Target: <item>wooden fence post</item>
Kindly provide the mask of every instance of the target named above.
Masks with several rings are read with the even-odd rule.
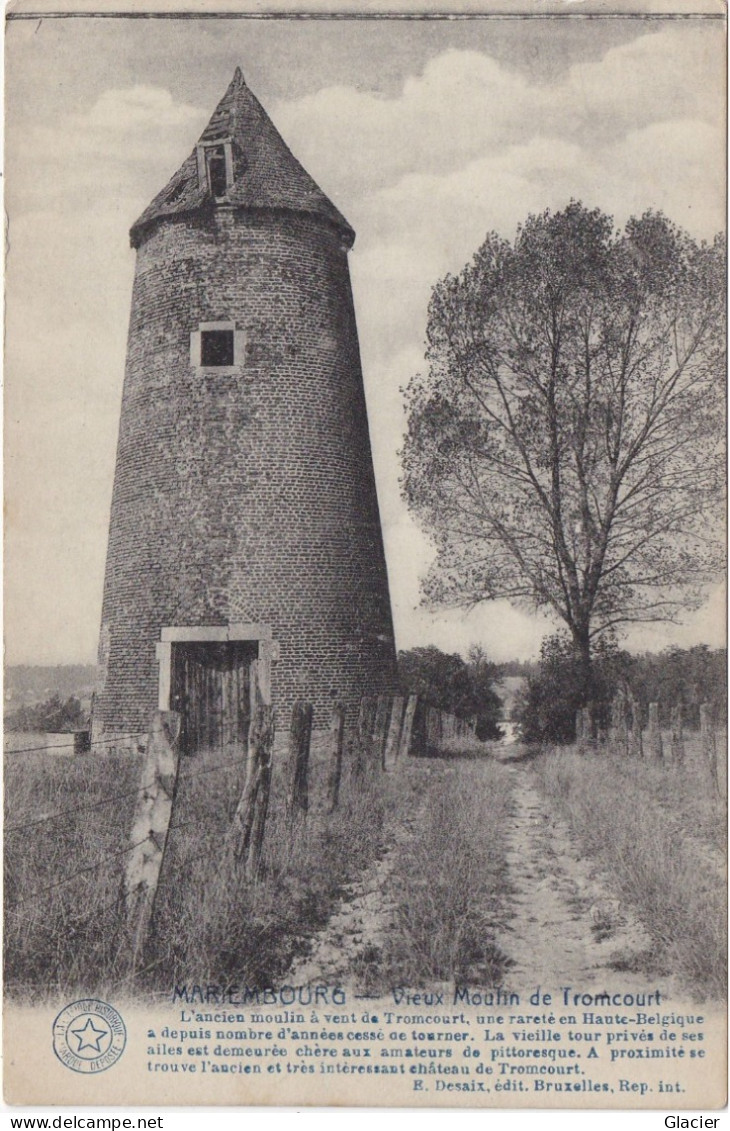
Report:
[[[658,703],[654,702],[649,704],[649,713],[647,733],[647,745],[648,757],[656,761],[661,761],[663,757],[662,741],[659,720],[659,708]]]
[[[682,705],[679,703],[672,706],[670,720],[671,733],[670,744],[670,756],[673,763],[679,766],[683,765],[685,761],[685,750],[683,734],[683,726]]]
[[[429,757],[431,753],[435,742],[437,722],[435,708],[424,703],[422,711],[422,727],[424,740],[425,752]]]
[[[384,754],[384,765],[386,770],[392,768],[398,756],[405,706],[404,696],[394,696],[392,703],[391,714]]]
[[[130,838],[133,847],[127,859],[123,891],[127,918],[132,940],[132,966],[136,966],[139,956],[143,953],[153,913],[158,883],[164,857],[177,783],[179,760],[178,744],[181,720],[178,713],[156,711],[152,718],[142,770],[142,787],[136,805]]]
[[[643,739],[640,708],[630,689],[627,693],[629,712],[629,727],[627,748],[630,754],[643,758]]]
[[[593,736],[591,711],[590,707],[585,707],[577,709],[576,716],[576,749],[579,754],[585,754],[593,745]]]
[[[353,754],[352,767],[352,779],[358,779],[363,777],[368,769],[371,758],[372,742],[372,736],[376,706],[374,697],[363,697],[360,702],[357,724],[352,743]]]
[[[446,713],[439,709],[437,709],[435,715],[435,740],[434,745],[437,752],[441,750],[443,741]]]
[[[289,753],[291,773],[291,786],[287,809],[287,822],[291,834],[298,825],[306,820],[308,808],[308,773],[313,715],[312,704],[298,699],[293,705],[289,741]]]
[[[266,664],[263,665],[263,679],[259,679],[261,661],[254,661],[251,666],[251,699],[252,709],[248,740],[247,773],[243,789],[227,835],[227,841],[236,864],[243,863],[245,875],[250,878],[255,878],[259,871],[270,795],[272,750],[275,732],[274,713],[270,703],[270,685],[266,676]]]
[[[372,737],[372,750],[373,766],[381,769],[385,769],[385,747],[389,717],[390,701],[389,696],[382,694],[377,697],[377,702]]]
[[[580,708],[576,711],[575,718],[575,741],[576,749],[579,754],[583,754],[583,738],[584,718],[582,709]]]
[[[249,731],[247,751],[247,758],[246,781],[254,774],[254,760],[255,752],[250,739],[250,728],[256,716],[257,709],[261,706],[271,704],[269,665],[265,660],[255,659],[249,666],[249,700],[250,704],[249,717]]]
[[[710,704],[705,703],[700,706],[701,747],[704,761],[708,769],[711,783],[719,798],[720,794],[718,775],[717,752],[715,736]]]
[[[415,695],[410,695],[407,700],[400,740],[398,758],[408,757],[411,753],[411,749],[415,717],[418,705],[418,697]]]
[[[612,702],[611,715],[610,746],[624,756],[628,755],[628,732],[626,712],[626,698],[623,690],[619,689],[616,693]]]
[[[330,772],[328,780],[328,804],[330,813],[338,807],[342,770],[345,719],[345,708],[342,703],[338,703],[333,706],[330,724]]]
[[[592,711],[590,706],[587,706],[582,709],[583,719],[583,752],[585,753],[593,749],[594,741]]]

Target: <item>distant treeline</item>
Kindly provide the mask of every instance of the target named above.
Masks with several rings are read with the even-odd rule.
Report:
[[[510,660],[497,665],[500,678],[507,677],[528,677],[537,673],[539,666],[539,662],[534,660],[525,661],[515,660]]]
[[[581,693],[569,642],[559,635],[545,640],[540,661],[492,663],[482,649],[473,647],[466,661],[458,654],[446,654],[433,645],[400,652],[398,656],[399,683],[404,694],[417,694],[432,706],[464,718],[476,717],[479,738],[498,738],[502,703],[496,687],[505,676],[525,676],[528,685],[518,697],[514,716],[535,739],[547,729],[553,738],[571,729]],[[618,687],[627,685],[642,706],[658,701],[662,725],[668,723],[671,705],[682,702],[686,726],[699,726],[699,704],[710,702],[716,723],[727,724],[727,650],[700,645],[687,649],[671,647],[657,653],[630,654],[613,646],[598,649],[593,663],[597,698],[607,706]],[[22,704],[5,715],[5,729],[17,731],[70,731],[86,725],[87,716],[80,701],[91,693],[95,670],[92,665],[42,666],[21,665],[7,667],[5,680],[7,707]]]
[[[593,657],[591,708],[595,722],[602,727],[608,726],[611,702],[619,689],[628,690],[638,703],[645,721],[650,703],[658,702],[660,725],[668,726],[672,706],[681,704],[685,726],[699,728],[699,708],[702,703],[709,703],[716,724],[727,725],[727,649],[711,649],[706,644],[688,648],[670,647],[658,653],[630,654],[609,641],[598,645]],[[543,641],[540,661],[515,703],[513,714],[525,742],[543,743],[547,742],[566,743],[574,740],[576,710],[585,704],[583,669],[569,640],[561,633]]]
[[[72,696],[62,700],[59,695],[54,695],[40,704],[25,705],[5,715],[4,726],[6,731],[23,732],[62,733],[82,729],[88,725],[88,714],[77,697]]]
[[[5,668],[4,679],[5,699],[8,707],[16,707],[21,704],[38,703],[55,695],[64,700],[72,696],[82,699],[90,696],[94,684],[96,669],[93,665],[9,665]]]
[[[635,656],[622,652],[618,653],[617,674],[629,682],[635,697],[643,704],[658,702],[660,706],[660,721],[668,724],[672,705],[679,703],[683,704],[685,720],[690,725],[699,726],[699,708],[702,703],[710,703],[715,721],[719,723],[727,723],[727,649],[711,649],[706,645],[700,645],[687,649],[672,647],[658,653],[643,653]]]
[[[539,661],[492,663],[480,648],[473,649],[466,661],[459,654],[448,654],[433,646],[412,649],[398,654],[399,679],[402,693],[417,694],[432,706],[464,718],[476,716],[478,738],[499,738],[502,701],[499,695],[499,680],[520,675],[526,681],[515,697],[512,716],[526,742],[568,742],[573,740],[576,710],[585,703],[581,668],[569,639],[561,633],[545,639]],[[596,648],[593,667],[594,699],[592,705],[597,723],[607,725],[611,702],[618,688],[627,686],[646,714],[650,702],[659,703],[661,725],[668,725],[672,705],[682,703],[685,726],[699,727],[699,705],[709,702],[716,724],[727,724],[727,649],[712,649],[705,644],[689,648],[670,647],[658,653],[631,654],[618,648],[614,641],[605,641]]]
[[[446,654],[434,645],[398,652],[398,673],[402,694],[415,694],[431,706],[465,719],[476,718],[476,736],[482,740],[502,737],[502,731],[499,726],[502,702],[494,687],[501,673],[499,667],[488,660],[483,650],[476,648],[471,649],[467,662],[458,654]]]

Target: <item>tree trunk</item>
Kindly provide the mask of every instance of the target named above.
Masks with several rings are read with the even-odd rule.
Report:
[[[589,630],[589,625],[586,623],[573,626],[572,631],[576,655],[580,671],[581,706],[586,707],[590,706],[594,698],[594,690],[592,660]]]

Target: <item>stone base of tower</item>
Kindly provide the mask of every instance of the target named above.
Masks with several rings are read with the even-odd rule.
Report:
[[[158,639],[133,649],[139,660],[135,666],[113,644],[96,693],[92,723],[92,742],[133,750],[147,731],[155,710],[178,711],[183,718],[183,743],[187,750],[245,744],[250,718],[251,686],[251,662],[259,659],[259,672],[264,672],[279,731],[288,730],[292,707],[298,698],[313,703],[315,730],[328,727],[334,704],[344,703],[349,719],[354,722],[361,697],[395,693],[397,685],[393,641],[386,638],[369,642],[343,641],[340,648],[311,649],[278,639],[271,624],[231,622],[225,625],[162,625]]]

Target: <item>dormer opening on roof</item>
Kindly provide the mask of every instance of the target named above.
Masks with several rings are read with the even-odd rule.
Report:
[[[217,201],[225,200],[233,183],[233,170],[232,147],[230,140],[217,140],[209,142],[202,142],[197,145],[198,168],[198,176],[201,189],[209,194]]]
[[[249,212],[303,213],[323,220],[339,232],[343,251],[352,247],[354,233],[349,224],[294,157],[261,105],[246,85],[238,69],[232,81],[192,152],[165,187],[151,202],[130,231],[132,246],[139,249],[157,230],[159,222],[184,216],[189,219],[200,208],[204,215],[210,206],[227,209],[235,205],[237,218],[242,221]]]

